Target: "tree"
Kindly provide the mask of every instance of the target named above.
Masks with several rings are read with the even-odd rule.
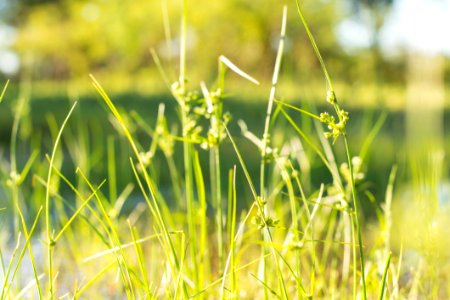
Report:
[[[20,52],[33,52],[41,78],[65,79],[103,70],[110,73],[137,74],[153,65],[149,52],[149,48],[155,48],[166,66],[178,67],[179,22],[181,13],[180,0],[153,1],[143,0],[81,0],[37,1],[35,5],[27,6],[28,1],[22,0],[23,16],[18,26],[20,31],[16,50]],[[273,42],[278,34],[283,3],[277,0],[268,0],[263,3],[247,0],[236,0],[218,1],[198,0],[189,2],[188,13],[188,65],[195,65],[189,77],[194,73],[204,79],[216,76],[217,70],[217,58],[223,53],[248,72],[271,74],[275,53]],[[311,1],[305,4],[310,16],[309,23],[314,32],[320,35],[320,46],[323,53],[336,54],[333,24],[336,20],[334,4]],[[295,10],[291,9],[288,33],[291,41],[291,58],[286,54],[286,59],[302,70],[320,69],[315,59]],[[167,44],[161,5],[166,2],[168,6],[168,16],[171,35]]]

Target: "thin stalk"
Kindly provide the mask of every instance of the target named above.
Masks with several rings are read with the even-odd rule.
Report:
[[[367,136],[364,141],[363,145],[361,146],[360,155],[359,155],[362,161],[366,161],[365,160],[366,157],[369,152],[370,147],[373,141],[381,129],[388,115],[388,113],[387,112],[383,112],[379,117]]]
[[[342,279],[344,282],[348,280],[350,272],[350,266],[352,265],[350,262],[352,254],[354,259],[353,264],[355,273],[353,277],[355,280],[356,276],[357,263],[356,256],[356,239],[354,233],[354,228],[352,216],[344,211],[340,219],[340,223],[343,225],[341,230],[343,235],[343,239],[346,244],[345,244],[343,248],[342,261]],[[352,244],[354,247],[352,250]]]
[[[57,242],[59,239],[72,223],[79,215],[84,207],[88,205],[90,201],[94,198],[96,192],[100,190],[100,189],[106,181],[105,179],[104,181],[100,183],[99,187],[86,199],[80,198],[82,199],[82,203],[79,207],[73,214],[69,220],[67,221],[59,232],[59,233],[54,235],[53,242]]]
[[[87,216],[83,215],[81,211],[78,214],[91,228],[103,242],[105,246],[109,246],[107,239],[100,232],[98,226],[93,223]],[[61,173],[54,165],[53,170],[58,177],[60,177],[76,195],[84,203],[85,199],[72,183],[68,179],[68,178]],[[92,215],[99,223],[106,232],[108,231],[107,227],[102,219],[98,214],[94,208],[87,203],[86,206],[89,210]],[[61,195],[57,194],[54,190],[51,195],[55,197],[65,204],[69,209],[75,213],[77,213],[77,209],[70,203],[64,199]],[[48,184],[41,177],[35,176],[34,178],[38,181],[45,187],[47,188]],[[57,237],[59,234],[54,235]]]
[[[180,41],[180,67],[179,82],[182,93],[186,92],[185,91],[186,71],[186,30],[187,26],[186,22],[187,18],[187,0],[182,0],[182,15]]]
[[[207,205],[205,187],[205,183],[199,157],[198,152],[195,152],[193,164],[194,166],[194,172],[196,184],[199,203],[199,214],[200,230],[199,249],[202,249],[202,255],[200,259],[199,266],[199,283],[203,285],[207,276],[208,269],[210,270],[208,257],[209,253],[208,245],[207,214]]]
[[[223,207],[221,191],[221,179],[220,156],[220,145],[222,138],[221,134],[223,129],[221,123],[223,119],[223,107],[222,98],[225,88],[225,76],[227,68],[231,70],[243,78],[259,86],[259,82],[238,67],[227,58],[225,56],[221,55],[218,60],[218,89],[216,97],[213,102],[211,95],[202,81],[201,88],[206,101],[208,112],[212,113],[210,120],[210,131],[215,140],[215,142],[210,149],[210,169],[211,191],[212,201],[214,204],[216,212],[216,218],[218,245],[219,269],[222,269],[224,262],[224,230]]]
[[[231,288],[235,295],[235,291],[237,288],[237,283],[235,271],[236,268],[235,263],[236,265],[235,258],[235,243],[233,237],[235,236],[236,228],[237,201],[236,188],[236,166],[234,166],[232,174],[232,185],[231,192],[232,190],[231,201],[231,208],[232,206],[231,213],[231,218],[230,222],[231,226],[230,235],[230,239],[231,243],[230,247],[231,255],[231,269],[232,273],[231,284],[232,282]]]
[[[197,299],[197,297],[205,292],[212,287],[222,282],[223,282],[224,278],[222,277],[227,277],[232,273],[229,273],[225,274],[218,279],[212,282],[207,286],[200,291],[195,294],[194,294],[190,297],[193,299]],[[236,269],[235,272],[238,272],[249,267],[249,266],[253,265],[259,261],[261,259],[259,258],[256,259],[251,261],[250,262],[243,265]]]
[[[107,159],[109,188],[109,198],[111,203],[115,202],[117,198],[117,193],[116,172],[116,161],[115,163],[116,158],[114,140],[113,136],[109,136],[107,140],[108,147],[107,148]]]
[[[280,108],[282,113],[286,119],[292,126],[295,130],[307,143],[314,151],[319,157],[327,168],[335,181],[337,182],[339,190],[343,192],[344,189],[340,180],[339,179],[339,174],[336,167],[335,168],[335,164],[331,165],[329,161],[328,161],[326,157],[320,150],[312,141],[300,128],[294,121],[287,113],[284,109]]]
[[[182,193],[179,186],[180,182],[178,172],[173,156],[165,151],[164,154],[165,157],[167,162],[172,183],[173,194],[175,198],[176,203],[177,203],[179,207],[182,202]]]
[[[166,222],[162,216],[158,201],[156,197],[156,188],[155,184],[151,179],[146,167],[139,153],[140,153],[135,142],[122,117],[109,97],[101,86],[91,74],[91,77],[94,87],[95,87],[120,125],[137,159],[150,195],[150,199],[142,185],[137,172],[135,169],[132,160],[131,162],[135,176],[143,193],[143,195],[157,223],[164,235],[164,240],[170,250],[171,256],[167,255],[169,260],[179,272],[181,268],[173,243],[168,231]],[[187,288],[184,280],[181,281],[184,298],[188,298]]]
[[[26,98],[22,96],[18,99],[17,108],[14,117],[12,128],[10,145],[11,165],[10,177],[11,183],[11,192],[12,202],[16,208],[19,204],[19,192],[17,182],[18,175],[17,164],[17,139],[20,122],[22,116],[22,112],[25,104]],[[13,227],[13,232],[19,231],[19,218],[18,211],[14,210],[13,220],[14,218]]]
[[[355,228],[355,224],[354,215],[350,211],[349,215],[351,223],[352,244],[353,262],[353,299],[357,300],[357,254],[356,245]]]
[[[269,97],[269,101],[267,109],[264,130],[262,142],[261,157],[262,157],[260,167],[260,196],[263,197],[264,196],[265,182],[265,163],[267,152],[267,148],[269,141],[269,128],[273,106],[275,100],[275,96],[281,64],[284,48],[285,35],[286,29],[286,20],[287,8],[285,5],[283,9],[283,14],[282,25],[279,44],[272,80],[272,84]]]
[[[50,200],[50,185],[51,179],[53,172],[53,167],[57,149],[64,129],[67,123],[77,104],[75,101],[70,110],[62,124],[55,141],[50,160],[48,172],[47,177],[47,183],[45,199],[45,212],[47,244],[48,272],[49,270],[49,295],[50,299],[53,299],[53,266],[52,251],[54,246],[51,221]]]
[[[168,6],[167,0],[163,0],[161,5],[163,22],[164,31],[165,39],[167,50],[168,57],[172,58],[173,56],[173,49],[171,41],[172,41],[172,36],[169,17]]]
[[[355,217],[355,224],[356,226],[360,258],[360,264],[361,276],[363,287],[363,298],[367,300],[366,285],[365,278],[364,255],[362,237],[360,220],[359,219],[359,213],[358,204],[354,179],[353,169],[350,152],[346,135],[343,135],[347,157],[350,175],[351,181],[351,189],[354,209]]]
[[[121,244],[120,246],[116,246],[107,250],[105,250],[89,256],[83,259],[82,262],[85,263],[113,253],[135,246],[135,244],[142,244],[145,242],[147,242],[158,239],[164,235],[162,234],[157,233],[157,234],[150,235],[143,238],[136,239],[135,241],[129,243]],[[168,232],[171,234],[179,234],[182,232]]]
[[[219,147],[221,140],[221,136],[222,104],[221,94],[224,88],[224,84],[223,79],[219,79],[219,94],[214,102],[211,95],[203,82],[201,84],[201,88],[207,104],[208,113],[211,113],[209,135],[211,135],[213,140],[209,149],[210,171],[211,193],[211,198],[215,211],[215,216],[217,236],[218,254],[219,265],[218,268],[220,271],[223,267],[224,257],[223,211],[223,207],[221,191],[221,186],[220,151]],[[221,62],[219,65],[219,73],[219,78],[223,77],[224,73],[220,71]]]
[[[9,79],[8,79],[4,86],[2,91],[0,95],[0,103],[2,102],[8,86],[10,81]]]
[[[11,135],[10,149],[11,161],[10,179],[12,184],[11,187],[12,191],[12,200],[14,207],[18,207],[20,199],[18,186],[20,183],[20,177],[18,173],[17,164],[17,139],[20,122],[26,120],[26,116],[23,115],[24,111],[27,111],[25,107],[28,103],[30,95],[31,85],[30,72],[29,68],[25,68],[24,77],[21,82],[20,86],[19,95],[15,112]],[[20,217],[18,214],[17,210],[13,210],[13,232],[19,230]],[[0,96],[0,103],[2,102],[10,81],[8,79],[5,85]]]
[[[272,78],[272,85],[270,90],[268,106],[267,109],[263,135],[262,140],[261,158],[260,167],[260,196],[261,200],[265,201],[265,184],[267,152],[267,148],[269,143],[269,129],[273,105],[275,98],[276,91],[283,53],[284,49],[284,46],[286,27],[287,7],[284,5],[283,12],[281,31],[280,38],[274,70]],[[262,277],[262,281],[266,283],[266,273],[265,258],[267,249],[263,244],[262,249]],[[268,294],[267,289],[264,289],[264,298],[268,300]],[[266,212],[263,206],[261,216],[264,220]],[[265,240],[271,235],[269,230],[268,235],[262,234]]]
[[[318,264],[320,269],[320,260],[317,258],[314,241],[314,234],[313,219],[314,215],[318,208],[319,202],[317,202],[313,209],[313,213],[310,211],[304,191],[303,187],[301,183],[298,175],[293,177],[296,183],[301,195],[301,197],[308,221],[302,242],[307,239],[307,233],[309,228],[310,236],[311,248],[310,253],[311,251],[311,260],[312,268],[311,277],[315,277],[317,270],[317,266]],[[313,295],[314,286],[311,283],[310,290],[310,295]],[[297,284],[302,288],[301,281]],[[323,190],[323,185],[321,185],[321,193]],[[291,163],[290,168],[294,169]],[[298,270],[300,273],[300,264]],[[319,197],[318,200],[319,200],[323,197]]]
[[[134,174],[138,184],[153,216],[161,219],[157,224],[160,229],[163,233],[163,237],[167,245],[167,247],[163,244],[162,239],[159,239],[169,261],[170,265],[172,269],[172,273],[175,274],[173,268],[175,267],[176,271],[181,273],[182,265],[178,259],[176,251],[172,240],[169,236],[170,233],[167,229],[167,225],[165,224],[158,207],[153,204],[150,200],[144,187],[134,164],[133,160],[130,157],[130,163]],[[186,285],[183,279],[181,282],[183,291],[183,295],[185,299],[189,298]],[[167,254],[170,250],[172,257]],[[153,197],[152,200],[156,200]]]
[[[139,124],[146,133],[155,140],[164,140],[164,143],[171,143],[174,138],[169,131],[167,127],[166,119],[164,115],[165,106],[162,102],[158,108],[158,113],[157,122],[155,130],[149,127],[142,118],[137,112],[133,111],[131,115],[135,121]],[[166,159],[172,184],[173,195],[176,201],[177,205],[181,206],[182,202],[182,195],[178,171],[173,155],[173,146],[171,147],[166,145],[161,147],[161,142],[159,142],[159,147],[163,153]]]
[[[334,91],[328,71],[320,53],[319,49],[311,32],[303,15],[302,11],[300,7],[299,0],[296,0],[296,4],[298,13],[307,33],[309,39],[311,43],[317,57],[320,63],[322,70],[324,74],[330,91]]]
[[[228,229],[229,247],[229,255],[227,259],[223,273],[224,274],[222,283],[220,291],[220,299],[224,299],[225,286],[226,282],[226,278],[225,274],[227,274],[229,268],[231,268],[231,276],[230,283],[231,287],[229,289],[232,295],[231,299],[236,299],[236,291],[235,256],[235,239],[236,223],[235,225],[236,219],[236,166],[234,166],[232,170],[229,171],[229,181],[228,202],[227,209],[228,207],[227,222]]]
[[[42,290],[41,285],[39,281],[39,275],[37,271],[36,265],[36,261],[34,256],[33,249],[33,248],[30,242],[28,245],[28,254],[30,255],[31,267],[33,268],[33,272],[34,278],[36,282],[36,286],[38,290],[39,299],[43,299]],[[20,217],[22,221],[22,227],[25,234],[25,239],[29,240],[33,233],[34,227],[34,225],[29,233],[26,225],[25,219],[19,206],[17,208],[19,211]],[[38,211],[36,216],[35,223],[36,223],[40,216],[43,209],[41,205]]]
[[[293,237],[294,242],[299,242],[299,223],[297,211],[296,199],[292,182],[291,181],[290,175],[285,168],[283,167],[281,171],[284,182],[285,180],[286,187],[288,191],[288,196],[290,204],[291,215],[292,219],[291,224],[291,228],[294,238]],[[300,248],[295,246],[294,254],[295,252],[297,274],[301,274],[301,257]],[[297,281],[297,290],[300,297],[300,293],[301,287],[300,289],[301,282]]]
[[[20,231],[18,234],[16,246],[12,252],[10,260],[4,276],[4,281],[2,285],[1,290],[0,299],[2,300],[6,298],[7,296],[6,291],[7,293],[8,284],[8,280],[10,276],[10,274],[12,270],[14,261],[19,252],[21,235]]]
[[[196,220],[194,212],[195,207],[194,198],[194,192],[193,173],[191,161],[192,157],[192,144],[187,141],[183,141],[183,153],[185,176],[185,181],[186,199],[188,222],[188,228],[190,243],[190,249],[192,257],[193,263],[193,273],[197,283],[198,281],[198,271],[196,241],[197,241],[196,234]],[[187,122],[187,117],[185,112],[182,112],[182,123],[183,128],[186,128]],[[184,139],[188,136],[183,135]]]
[[[361,230],[360,222],[359,218],[357,198],[356,193],[354,179],[353,169],[351,161],[351,158],[346,135],[344,130],[343,135],[347,157],[350,172],[351,182],[351,189],[352,195],[355,214],[355,221],[356,225],[359,248],[360,259],[361,265],[361,272],[363,288],[363,298],[367,300],[366,286],[364,268],[364,257]],[[304,17],[302,11],[300,7],[299,0],[296,0],[297,10],[304,27],[317,57],[320,63],[321,67],[326,79],[328,86],[328,91],[334,96],[334,91],[329,74],[314,38]],[[340,110],[336,100],[334,98],[332,103],[340,122],[343,120],[339,112]]]
[[[132,237],[135,250],[137,258],[138,258],[138,264],[143,280],[143,282],[145,290],[147,297],[154,298],[150,290],[150,284],[149,282],[147,269],[145,265],[143,252],[141,247],[139,243],[138,242],[140,239],[136,228],[131,226],[130,220],[127,220],[130,231]]]
[[[11,278],[5,277],[5,282],[10,281],[10,282],[11,283],[4,287],[5,289],[2,293],[3,295],[3,292],[7,295],[12,284],[19,270],[22,261],[27,249],[31,252],[31,248],[30,241],[31,243],[31,238],[37,225],[40,215],[42,211],[42,207],[38,212],[29,232],[28,232],[26,228],[26,224],[23,224],[24,226],[25,235],[26,241],[24,246],[21,251],[17,260],[16,265],[12,273]],[[34,261],[34,257],[32,260],[33,269],[35,273],[35,279],[38,285],[38,287],[40,294],[38,294],[42,297],[37,273],[36,268]],[[23,215],[20,210],[20,216],[23,222]],[[3,299],[3,297],[0,298]]]
[[[232,145],[238,158],[240,164],[243,170],[254,200],[254,202],[250,210],[253,209],[253,206],[256,206],[261,217],[264,230],[263,234],[265,239],[267,238],[267,242],[264,242],[263,245],[267,244],[273,246],[270,249],[275,261],[280,288],[284,299],[288,299],[287,294],[286,288],[278,259],[281,254],[275,249],[271,232],[269,227],[266,221],[266,215],[263,207],[257,194],[256,189],[251,179],[250,175],[239,150],[226,125],[224,123],[223,126]],[[263,262],[269,254],[264,252],[267,251],[266,247],[262,247],[262,251],[265,255],[260,258]],[[237,235],[240,234],[242,226],[241,226],[238,231]],[[245,222],[249,215],[249,213],[245,219]]]
[[[315,120],[314,125],[315,127],[319,137],[319,139],[323,149],[325,157],[327,158],[327,162],[332,169],[333,170],[332,174],[337,176],[333,176],[333,183],[337,189],[341,191],[344,195],[345,193],[341,177],[340,178],[338,169],[339,170],[334,153],[333,152],[332,146],[329,141],[325,136],[323,129],[320,123],[316,121]]]
[[[218,249],[219,269],[221,270],[223,266],[224,254],[224,249],[223,226],[223,207],[221,193],[221,180],[220,161],[219,146],[217,145],[210,149],[211,183],[211,191],[212,199],[214,200],[216,208],[217,237],[218,243]]]
[[[185,176],[185,181],[186,197],[188,221],[188,228],[190,243],[190,248],[193,261],[193,271],[196,284],[198,281],[198,270],[196,244],[196,224],[194,212],[194,191],[192,169],[191,158],[192,160],[192,144],[188,141],[184,140],[183,143],[183,153]],[[187,8],[188,10],[187,0],[182,0],[182,12],[180,38],[180,60],[179,89],[177,100],[180,104],[182,121],[183,138],[187,139],[188,138],[186,130],[189,118],[188,117],[183,97],[186,97],[186,59],[187,15]]]
[[[116,265],[117,261],[115,260],[109,264],[98,272],[95,276],[88,281],[82,288],[78,289],[73,297],[73,299],[77,299],[90,287],[99,279],[110,269]]]
[[[390,264],[392,254],[393,253],[389,252],[388,259],[387,259],[383,274],[382,280],[382,284],[381,286],[379,300],[383,300],[384,298],[384,293],[385,291],[387,278]]]
[[[92,184],[88,179],[81,169],[77,168],[76,173],[80,174],[81,177],[88,186],[97,201],[98,205],[103,216],[103,219],[109,229],[107,232],[111,245],[112,246],[116,245],[120,248],[119,252],[117,256],[117,261],[124,285],[128,297],[135,298],[135,295],[133,287],[133,283],[131,279],[130,271],[131,269],[127,263],[123,250],[121,246],[121,242],[117,231],[110,217],[106,211],[101,199],[97,191]]]
[[[182,195],[179,184],[180,182],[178,173],[176,165],[173,156],[173,149],[169,149],[166,147],[160,147],[166,159],[169,168],[169,172],[172,182],[173,194],[176,200],[176,203],[180,206],[182,202]],[[167,123],[164,114],[165,109],[165,105],[161,103],[158,108],[158,115],[157,120],[156,129],[154,133],[159,139],[171,139],[170,133],[167,127]]]
[[[283,101],[275,100],[276,103],[282,106],[285,106],[289,108],[304,114],[313,118],[320,121],[320,117],[315,114],[312,113],[306,110],[298,108],[294,106],[284,102]]]

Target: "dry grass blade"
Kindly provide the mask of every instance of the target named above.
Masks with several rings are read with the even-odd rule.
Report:
[[[259,85],[259,81],[254,78],[248,74],[246,73],[238,67],[227,58],[225,56],[221,55],[219,58],[219,62],[223,63],[225,65],[231,70],[243,78],[255,84],[255,85]]]

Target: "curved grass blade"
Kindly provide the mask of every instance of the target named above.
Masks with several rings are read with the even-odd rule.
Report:
[[[53,237],[51,225],[51,221],[50,214],[51,216],[50,205],[50,186],[51,179],[53,172],[53,167],[57,149],[64,129],[77,104],[75,101],[70,110],[62,124],[55,141],[50,159],[49,168],[47,176],[47,184],[45,198],[45,218],[47,242],[48,243],[47,248],[48,265],[49,277],[49,295],[52,300],[53,298],[53,274],[52,249],[54,245],[53,241]]]
[[[382,287],[381,285],[379,300],[383,300],[384,298],[384,294],[386,286],[387,277],[389,269],[392,254],[393,253],[389,252],[388,259],[387,259],[383,274],[382,283]]]
[[[0,103],[2,103],[3,99],[9,84],[10,80],[8,79],[0,95]]]

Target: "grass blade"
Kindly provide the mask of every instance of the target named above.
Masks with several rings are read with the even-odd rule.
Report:
[[[9,78],[4,86],[2,91],[0,95],[0,103],[2,103],[3,99],[9,84],[10,81]]]
[[[62,124],[60,128],[54,144],[50,160],[48,172],[47,177],[47,185],[45,199],[45,216],[46,224],[47,248],[48,267],[49,275],[49,295],[52,300],[53,298],[53,276],[52,253],[52,249],[54,245],[51,225],[51,221],[50,200],[50,185],[56,153],[63,131],[65,127],[77,104],[75,101],[70,110]]]
[[[382,283],[381,287],[380,292],[379,300],[383,300],[384,298],[384,294],[386,286],[387,277],[389,269],[392,254],[393,253],[389,252],[388,259],[387,259],[383,274]]]
[[[230,61],[229,59],[222,55],[220,55],[219,60],[219,62],[225,65],[231,70],[243,78],[255,84],[255,85],[259,85],[259,81],[254,78],[246,73]]]

